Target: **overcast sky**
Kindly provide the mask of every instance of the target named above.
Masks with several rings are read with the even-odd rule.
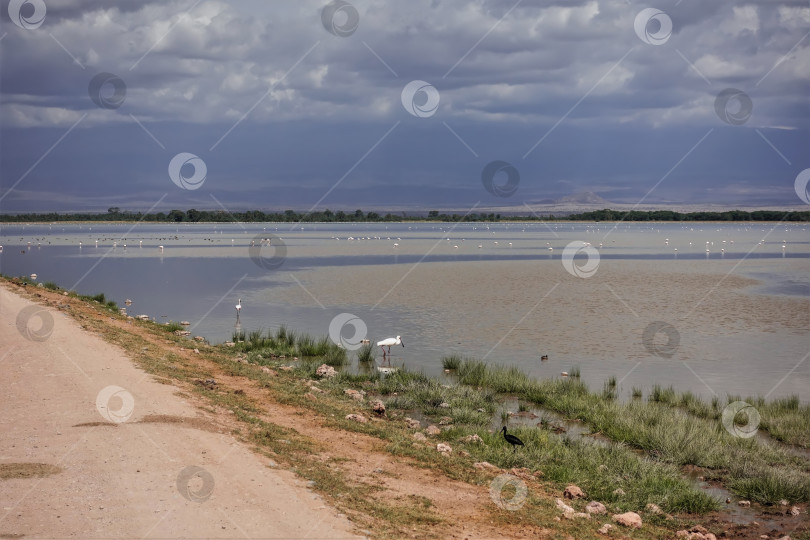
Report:
[[[731,1],[663,0],[649,4],[635,1],[435,0],[326,2],[294,0],[160,0],[3,0],[0,51],[1,105],[0,211],[84,210],[117,206],[140,211],[179,208],[421,208],[521,205],[591,191],[611,201],[740,204],[800,204],[793,182],[810,161],[810,2],[785,0]]]

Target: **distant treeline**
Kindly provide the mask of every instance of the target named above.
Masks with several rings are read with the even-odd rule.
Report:
[[[212,211],[191,209],[146,214],[123,210],[113,206],[105,213],[54,213],[0,214],[0,222],[61,222],[84,221],[136,221],[166,223],[223,222],[398,222],[425,221],[462,222],[531,221],[750,221],[810,221],[810,211],[795,211],[791,212],[764,210],[749,212],[737,210],[722,212],[698,212],[682,213],[664,210],[652,211],[621,211],[607,209],[565,216],[541,215],[520,216],[495,213],[443,213],[433,210],[425,214],[387,213],[383,215],[373,211],[365,212],[359,209],[353,212],[327,210],[311,212],[298,212],[291,210],[267,213],[257,210],[241,212]]]
[[[604,209],[602,210],[570,215],[563,219],[586,221],[777,221],[810,221],[810,211],[793,211],[789,212],[770,210],[759,210],[750,212],[738,210],[719,212],[695,212],[683,213],[665,210],[649,211],[623,211]]]

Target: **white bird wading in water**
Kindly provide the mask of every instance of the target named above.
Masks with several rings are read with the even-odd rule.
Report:
[[[405,347],[402,341],[400,335],[395,338],[387,338],[383,340],[377,342],[377,346],[381,346],[383,353],[383,361],[388,357],[389,363],[390,366],[390,347],[394,345],[402,345],[403,349]],[[386,353],[385,347],[388,347],[388,352]]]
[[[236,311],[237,315],[237,321],[239,320],[240,314],[242,307],[241,302],[241,298],[239,298],[238,302],[235,306]]]

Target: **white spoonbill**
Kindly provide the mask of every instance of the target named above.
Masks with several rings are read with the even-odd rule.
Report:
[[[401,336],[396,336],[396,338],[391,337],[377,342],[377,346],[380,346],[383,352],[384,359],[390,355],[390,347],[396,345],[402,345],[403,349],[405,346],[401,339]],[[389,348],[387,354],[385,348],[385,347]]]
[[[237,320],[238,318],[242,308],[241,301],[241,297],[240,299],[239,297],[238,302],[235,306],[236,311],[237,315]]]

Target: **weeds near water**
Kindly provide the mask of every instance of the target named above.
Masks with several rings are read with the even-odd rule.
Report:
[[[168,332],[173,333],[176,331],[183,330],[183,325],[176,321],[170,321],[165,324],[165,330]]]
[[[581,373],[579,365],[571,368],[570,373],[570,377],[578,379],[581,378]]]
[[[457,370],[461,364],[462,360],[462,356],[455,354],[443,357],[442,360],[443,369],[448,370]]]
[[[464,360],[458,370],[460,383],[508,394],[549,408],[570,418],[578,418],[610,439],[627,443],[646,451],[658,460],[678,466],[690,464],[717,470],[731,490],[761,503],[774,504],[783,499],[795,502],[810,501],[810,464],[784,450],[749,439],[736,438],[727,433],[717,418],[703,418],[679,409],[681,403],[692,404],[692,410],[699,411],[698,400],[693,396],[682,400],[672,388],[654,387],[647,402],[635,401],[621,404],[616,398],[616,382],[614,377],[606,381],[602,393],[593,393],[581,382],[573,379],[540,381],[532,379],[514,367],[491,366],[477,360]],[[755,405],[765,411],[781,411],[781,418],[787,418],[795,410],[799,415],[803,410],[794,400],[764,404],[755,400]],[[793,419],[791,431],[796,431],[803,421]]]
[[[725,406],[735,401],[744,401],[752,405],[760,416],[759,428],[765,430],[777,440],[805,448],[810,448],[810,405],[802,405],[798,396],[794,395],[768,402],[762,397],[755,398],[729,395],[724,401],[715,395],[709,404],[689,391],[679,394],[671,387],[664,389],[657,385],[653,389],[650,400],[685,410],[695,416],[705,419],[719,421]],[[746,423],[747,419],[742,418],[742,424]]]
[[[236,350],[245,353],[253,353],[256,357],[269,358],[275,357],[284,358],[290,357],[311,358],[316,358],[329,365],[337,367],[348,363],[347,351],[334,343],[326,336],[316,339],[306,334],[298,334],[286,328],[283,324],[274,332],[268,330],[266,333],[260,330],[249,331],[245,340],[245,332],[233,332],[233,339]]]
[[[364,344],[358,349],[356,353],[358,361],[362,364],[374,363],[375,359],[375,351],[374,347],[370,344]]]

